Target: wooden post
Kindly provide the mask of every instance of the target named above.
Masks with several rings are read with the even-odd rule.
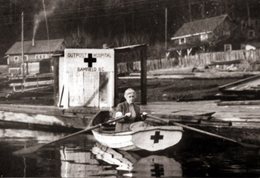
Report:
[[[140,82],[141,86],[141,104],[145,105],[146,103],[147,105],[147,83],[146,79],[147,73],[147,45],[145,44],[140,44],[142,45],[137,45],[129,46],[125,47],[115,48],[115,102],[118,98],[118,92],[116,92],[118,88],[117,87],[117,64],[120,62],[130,62],[139,61],[135,59],[131,59],[127,61],[123,58],[122,59],[120,54],[130,52],[134,52],[132,51],[138,50],[139,53],[140,51],[141,67],[141,78]],[[117,104],[116,102],[115,103]]]
[[[54,92],[53,94],[54,104],[56,107],[59,101],[59,57],[52,57],[54,68],[54,72],[53,70],[54,76]]]
[[[168,22],[168,10],[169,9],[165,8],[165,52],[167,52],[168,46],[167,42],[168,40],[168,39],[167,32],[168,34],[167,30],[168,26],[167,28]]]
[[[147,103],[147,45],[146,45],[139,50],[141,50],[140,54],[141,52],[141,103],[142,105],[146,105]]]
[[[23,81],[22,89],[24,89],[25,77],[25,75],[24,66],[25,68],[24,63],[24,12],[22,12],[21,17],[21,53],[22,69],[22,83]]]
[[[189,18],[189,22],[193,21],[192,20],[192,11],[191,7],[192,9],[191,4],[191,0],[188,0],[188,4]]]
[[[118,59],[117,61],[118,57],[118,54],[115,50],[115,56],[114,61],[115,59],[114,64],[114,107],[118,104],[117,101],[118,98],[117,93],[118,95],[117,88],[118,90],[117,85],[117,78],[118,80],[117,75],[117,71],[118,73],[117,67]]]
[[[250,10],[250,6],[248,1],[246,1],[247,15],[248,21],[248,25],[251,26],[251,19]]]
[[[192,48],[188,48],[187,51],[187,56],[189,56],[192,50]]]

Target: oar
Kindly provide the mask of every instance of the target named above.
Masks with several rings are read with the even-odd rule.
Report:
[[[106,121],[108,122],[101,123],[97,125],[90,127],[88,127],[85,129],[72,134],[66,136],[62,138],[49,142],[50,143],[39,144],[29,147],[18,150],[14,152],[13,153],[13,154],[18,155],[22,155],[29,154],[33,153],[46,146],[52,144],[59,142],[64,140],[75,136],[92,130],[102,127],[105,124],[113,123],[126,118],[126,116],[122,116],[122,117],[116,119],[110,120]]]
[[[214,137],[229,141],[240,145],[244,147],[253,148],[260,148],[260,146],[252,144],[243,143],[231,138],[230,138],[216,134],[206,131],[192,127],[176,122],[172,122],[174,125],[183,127],[183,128],[197,132],[203,134]],[[170,122],[164,119],[160,118],[159,117],[148,114],[147,117],[149,117],[156,121],[160,121],[164,123],[169,124]]]

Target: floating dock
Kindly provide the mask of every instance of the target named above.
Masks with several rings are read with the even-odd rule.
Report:
[[[111,110],[113,106],[120,102],[123,89],[118,76],[118,64],[123,63],[127,60],[132,63],[139,60],[141,69],[139,80],[133,81],[133,86],[140,90],[139,95],[142,110],[168,120],[173,124],[177,121],[192,126],[204,129],[220,135],[231,137],[237,140],[244,140],[248,142],[260,142],[260,104],[250,105],[226,105],[217,100],[186,102],[147,102],[149,96],[147,90],[147,84],[151,88],[151,82],[160,88],[164,83],[173,82],[169,75],[163,77],[168,79],[165,82],[161,77],[153,76],[154,81],[147,77],[147,54],[146,56],[147,45],[143,44],[111,49],[65,49],[63,57],[53,57],[54,69],[53,73],[54,79],[53,86],[53,94],[54,106],[14,104],[0,104],[0,126],[5,127],[44,130],[61,131],[82,129],[88,126],[91,119],[101,110]],[[165,94],[160,91],[168,91],[173,94],[172,88],[168,86],[164,86],[162,90],[154,90],[155,93]],[[139,53],[138,57],[129,56],[129,61],[126,54],[133,51]],[[187,88],[192,87],[189,81],[181,86]],[[206,84],[213,80],[206,74],[203,76],[207,78]],[[125,78],[127,87],[132,87]],[[200,86],[196,94],[202,93]],[[179,91],[186,92],[182,87]],[[192,76],[192,80],[199,78]],[[190,90],[194,94],[194,88]],[[212,74],[214,79],[217,76]],[[221,77],[225,78],[226,74]]]
[[[222,105],[219,100],[213,100],[211,101],[176,102],[152,102],[141,106],[142,111],[144,111],[153,115],[169,120],[171,124],[178,122],[209,131],[225,136],[232,137],[233,139],[242,140],[249,142],[260,143],[260,106],[257,102],[249,105]],[[0,126],[6,128],[18,128],[57,131],[70,131],[82,129],[88,126],[91,119],[98,111],[90,108],[78,108],[63,110],[53,106],[14,105],[2,104],[0,106]]]

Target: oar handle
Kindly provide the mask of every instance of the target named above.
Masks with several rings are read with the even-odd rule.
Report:
[[[101,127],[106,124],[107,124],[119,121],[120,120],[122,120],[126,118],[126,116],[122,116],[122,117],[111,120],[109,120],[103,123],[100,123],[96,125],[89,127],[85,129],[72,134],[66,136],[60,139],[53,141],[47,144],[51,144],[62,141],[71,137],[87,132]]]
[[[145,115],[153,120],[158,121],[161,123],[166,124],[170,124],[169,120],[167,119],[160,118],[149,114]]]

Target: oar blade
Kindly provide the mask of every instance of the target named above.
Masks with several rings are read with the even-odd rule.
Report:
[[[24,155],[31,154],[37,151],[44,146],[46,145],[44,144],[38,144],[30,147],[26,147],[22,149],[18,150],[12,153],[15,155]]]
[[[105,124],[114,123],[112,122],[117,122],[126,118],[126,116],[122,116],[122,117],[112,120],[108,120],[108,121],[94,126],[88,127],[86,129],[76,132],[56,140],[43,144],[38,144],[34,146],[29,147],[18,150],[12,153],[15,155],[24,155],[33,153],[37,151],[43,147],[48,145],[57,143],[67,139],[75,136],[86,132],[89,131],[93,130],[100,127]],[[99,112],[92,118],[94,119],[100,112]]]

